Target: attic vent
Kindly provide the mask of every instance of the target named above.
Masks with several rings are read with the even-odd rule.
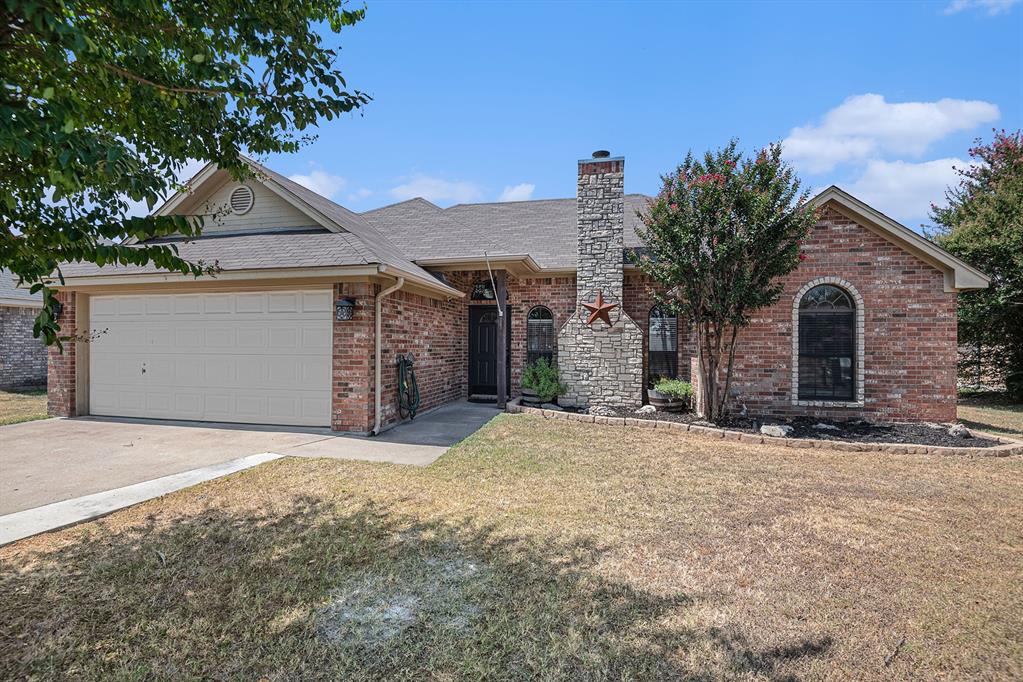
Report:
[[[240,215],[247,213],[252,208],[254,200],[254,194],[249,186],[241,185],[234,189],[230,196],[230,205],[233,213]]]

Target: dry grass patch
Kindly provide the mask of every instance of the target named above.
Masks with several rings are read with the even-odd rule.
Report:
[[[946,457],[785,449],[660,435],[654,431],[505,415],[425,469],[327,460],[282,460],[132,508],[97,522],[0,548],[0,677],[326,679],[362,678],[555,679],[1020,678],[1023,668],[1023,459]]]
[[[39,389],[14,389],[0,390],[0,426],[5,425],[47,418],[47,392],[45,388]]]
[[[1013,437],[1023,438],[1023,404],[1009,402],[1005,394],[995,393],[978,393],[963,396],[958,407],[958,413],[959,421],[972,428],[1003,434]]]

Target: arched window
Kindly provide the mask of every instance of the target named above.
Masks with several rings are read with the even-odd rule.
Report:
[[[650,310],[648,326],[648,379],[651,386],[662,378],[674,379],[678,377],[678,354],[677,350],[678,328],[677,318],[674,314],[656,306]]]
[[[545,357],[550,361],[554,360],[555,339],[553,315],[549,308],[542,306],[534,306],[527,315],[527,364],[531,364],[541,357]]]
[[[831,284],[822,284],[809,289],[799,301],[798,316],[798,399],[803,400],[840,400],[851,401],[855,399],[856,363],[856,306],[852,296],[843,289]]]

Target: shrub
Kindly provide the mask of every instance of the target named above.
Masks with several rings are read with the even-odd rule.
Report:
[[[693,388],[690,382],[678,379],[661,379],[654,385],[654,390],[673,399],[689,401],[693,394]]]
[[[522,376],[522,387],[535,391],[542,402],[551,402],[556,396],[564,394],[567,390],[567,386],[560,380],[560,373],[556,364],[545,358],[540,358],[525,367]]]

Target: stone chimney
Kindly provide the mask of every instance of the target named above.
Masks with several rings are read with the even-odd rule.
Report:
[[[623,309],[624,289],[624,157],[612,157],[608,151],[596,151],[591,158],[579,160],[577,192],[577,309],[558,334],[558,363],[568,390],[561,404],[588,407],[595,411],[612,407],[638,408],[642,402],[642,331]]]
[[[591,295],[600,289],[605,299],[621,302],[623,293],[624,203],[624,157],[611,158],[608,151],[596,151],[591,159],[580,160],[578,164],[577,209],[577,302],[592,301]]]

